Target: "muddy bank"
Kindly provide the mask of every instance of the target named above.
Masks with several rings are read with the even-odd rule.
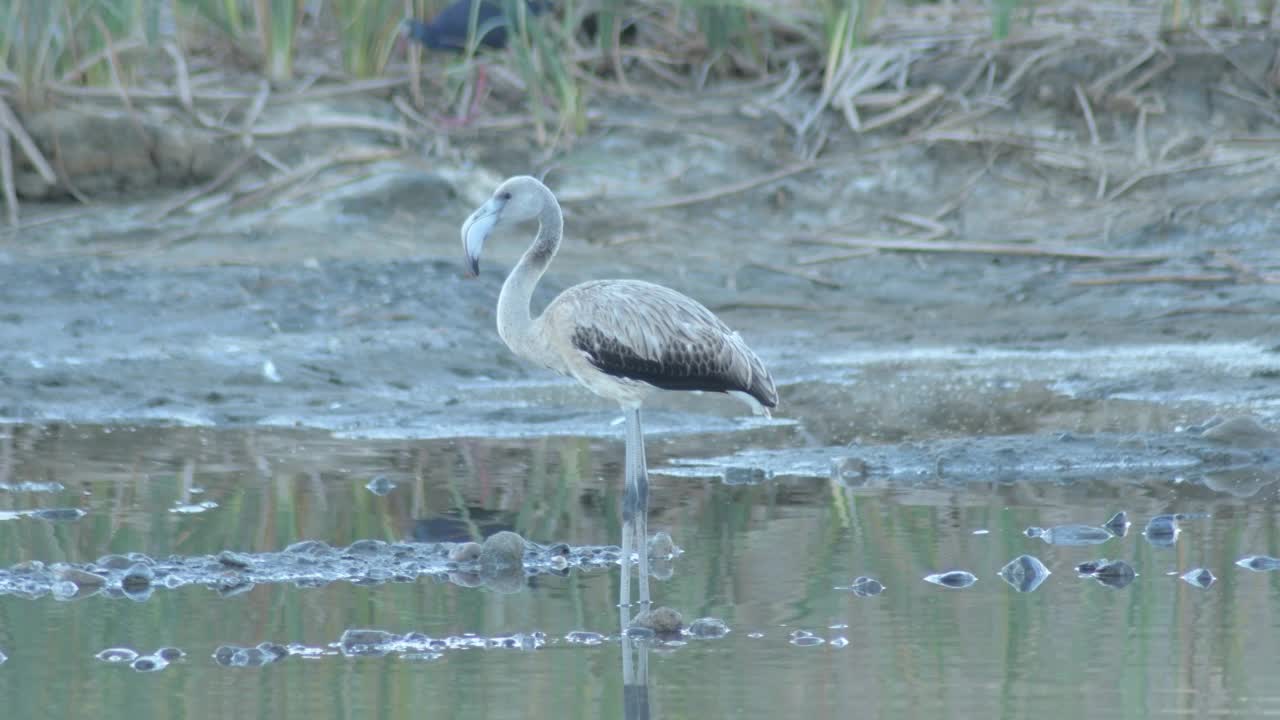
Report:
[[[500,344],[492,324],[501,278],[527,242],[521,231],[493,238],[480,279],[463,278],[457,225],[504,175],[554,166],[547,179],[565,205],[567,240],[540,293],[539,303],[575,282],[598,277],[637,277],[673,286],[715,309],[760,352],[781,384],[783,420],[798,421],[821,442],[845,442],[865,432],[846,411],[892,419],[904,398],[920,407],[932,400],[909,385],[863,384],[871,353],[881,369],[916,353],[1024,352],[1013,364],[1032,372],[1062,352],[1132,359],[1124,372],[1101,375],[1085,356],[1058,380],[1098,402],[1137,396],[1197,413],[1190,425],[1223,410],[1247,410],[1272,423],[1280,413],[1280,257],[1274,248],[1280,220],[1274,163],[1249,137],[1274,121],[1254,105],[1215,93],[1223,79],[1244,82],[1273,45],[1245,38],[1213,63],[1183,46],[1127,105],[1118,86],[1096,88],[1094,125],[1088,128],[1068,89],[1092,74],[1123,67],[1127,51],[1089,44],[1071,60],[1059,52],[1033,63],[1000,110],[969,118],[947,134],[915,138],[911,121],[892,130],[902,141],[835,130],[835,112],[823,116],[828,138],[819,158],[800,161],[791,111],[816,100],[803,89],[774,97],[730,84],[696,97],[665,91],[595,102],[591,131],[548,161],[529,147],[525,129],[387,133],[359,128],[276,134],[281,127],[390,112],[382,98],[266,106],[258,143],[295,165],[290,173],[247,168],[242,182],[196,192],[148,190],[80,209],[27,205],[41,220],[0,243],[0,419],[12,422],[153,422],[229,425],[301,425],[361,435],[597,434],[611,432],[612,410],[565,382],[518,361]],[[657,403],[655,430],[754,428],[732,404],[667,397]],[[986,95],[962,83],[980,60],[939,51],[912,64],[911,83]],[[953,404],[976,418],[985,404],[1008,401],[1005,424],[1028,409],[1013,395],[1000,399],[985,391],[1022,372],[1000,363],[969,370],[971,399]],[[1204,347],[1179,366],[1144,374],[1142,347]],[[216,173],[222,139],[209,139],[182,167],[183,184]],[[964,363],[942,363],[909,375],[936,389]],[[1244,368],[1214,362],[1214,348],[1246,348],[1254,355]],[[992,66],[997,78],[1027,58],[1011,49]],[[1052,420],[1017,429],[1050,429]]]

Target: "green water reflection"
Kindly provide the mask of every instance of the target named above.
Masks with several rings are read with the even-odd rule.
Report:
[[[1242,499],[1169,478],[1108,478],[1069,484],[1003,484],[854,491],[826,481],[797,479],[743,487],[654,475],[651,528],[667,530],[685,550],[671,580],[655,582],[655,598],[687,616],[718,616],[734,629],[726,638],[646,651],[652,717],[1021,717],[1262,715],[1280,712],[1280,621],[1275,611],[1280,575],[1251,573],[1232,565],[1242,554],[1277,554],[1275,488]],[[5,717],[205,718],[623,718],[623,651],[617,640],[589,648],[561,640],[570,630],[617,632],[617,571],[538,577],[523,593],[503,594],[432,581],[366,586],[338,583],[317,589],[268,584],[226,599],[205,588],[159,589],[144,603],[93,597],[73,602],[0,596],[0,688]],[[75,523],[21,518],[0,522],[0,563],[86,561],[110,552],[158,555],[273,551],[305,538],[342,546],[359,539],[461,539],[510,528],[536,541],[610,545],[619,533],[620,444],[576,439],[351,442],[303,432],[19,427],[1,432],[0,483],[59,482],[66,490],[55,494],[0,492],[0,510],[76,506],[90,513]],[[209,657],[219,644],[299,643],[324,649],[350,627],[443,635],[545,632],[553,642],[541,651],[457,650],[433,661],[329,655],[252,669],[219,667]],[[1139,523],[1161,511],[1211,512],[1212,519],[1190,522],[1173,549],[1155,549],[1136,534],[1095,547],[1051,547],[1021,534],[1027,526],[1101,521],[1123,508]],[[159,673],[143,674],[94,660],[96,652],[117,645],[146,651],[165,645],[185,649],[188,657]],[[1055,572],[1034,594],[1017,594],[994,574],[1005,562],[1024,552],[1036,555]],[[1101,556],[1128,560],[1141,576],[1120,592],[1073,576],[1073,564]],[[947,590],[920,582],[925,573],[956,568],[971,570],[981,579],[968,591]],[[888,590],[876,599],[833,590],[857,575],[874,575]],[[681,438],[651,443],[651,465],[710,440]],[[1208,566],[1221,580],[1200,591],[1164,573]],[[849,644],[800,647],[788,642],[795,629]],[[398,485],[382,498],[364,487],[377,474]],[[218,504],[200,514],[171,512],[198,501]],[[722,438],[704,454],[730,453]]]

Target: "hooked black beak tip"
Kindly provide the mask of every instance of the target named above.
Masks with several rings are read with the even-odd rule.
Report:
[[[469,271],[469,275],[472,277],[478,277],[479,273],[479,258],[467,257],[467,267]]]

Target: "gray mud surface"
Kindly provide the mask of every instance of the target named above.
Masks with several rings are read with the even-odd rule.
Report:
[[[757,93],[728,89],[691,101],[601,100],[590,133],[556,155],[549,181],[565,205],[567,240],[540,293],[544,301],[572,283],[596,277],[637,277],[667,284],[704,302],[741,332],[772,368],[783,402],[772,423],[741,419],[731,402],[672,396],[655,402],[648,430],[659,433],[786,427],[786,443],[828,448],[851,442],[993,434],[1027,434],[1057,453],[1059,432],[1171,433],[1219,414],[1250,414],[1272,428],[1280,417],[1280,190],[1275,163],[1209,164],[1204,171],[1159,173],[1101,201],[1092,179],[1044,163],[1036,149],[1002,142],[908,142],[869,149],[870,139],[836,133],[813,170],[697,202],[681,198],[770,172],[793,161],[794,145],[778,112],[746,111]],[[151,423],[234,426],[308,426],[359,437],[434,437],[569,434],[614,436],[613,410],[567,382],[520,362],[501,345],[492,323],[500,281],[527,241],[525,230],[493,238],[478,280],[464,277],[456,228],[504,175],[543,167],[519,137],[489,130],[463,133],[377,162],[329,167],[314,184],[277,193],[255,186],[180,204],[167,193],[114,196],[79,212],[47,205],[31,226],[0,241],[0,419],[6,422]],[[1210,132],[1226,153],[1225,133],[1255,129],[1258,117],[1212,105],[1214,74],[1195,75],[1196,56],[1180,56],[1163,90],[1176,93],[1177,111],[1146,118],[1147,143],[1172,152],[1181,133]],[[1039,91],[984,119],[983,131],[1084,139],[1084,125],[1053,92],[1056,75],[1046,70]],[[393,146],[377,133],[346,131],[287,138],[271,148],[289,160],[337,143],[374,152]],[[901,218],[933,217],[946,233],[925,253],[831,247],[838,238],[913,240],[920,234]],[[1097,251],[1101,259],[948,250],[952,243],[1030,244]],[[1097,120],[1106,142],[1133,139],[1133,114],[1106,106]],[[940,61],[917,72],[944,84],[960,71]],[[268,108],[264,122],[308,111],[307,107]],[[1133,162],[1114,157],[1116,177],[1144,170]],[[1116,451],[1079,443],[1074,451],[1102,453],[1104,466]],[[1102,67],[1113,60],[1100,52],[1077,61]]]

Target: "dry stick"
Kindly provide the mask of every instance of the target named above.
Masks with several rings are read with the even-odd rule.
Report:
[[[20,148],[44,181],[49,184],[56,184],[57,177],[53,169],[48,163],[39,149],[25,130],[4,99],[0,96],[0,128],[8,132],[17,142]]]
[[[950,232],[946,225],[934,219],[908,213],[888,213],[884,217],[926,231],[925,237],[918,239],[927,240],[932,240],[940,238],[946,235]]]
[[[879,250],[907,252],[969,253],[1043,257],[1056,257],[1085,260],[1112,259],[1122,259],[1145,262],[1159,262],[1169,259],[1163,255],[1148,255],[1049,245],[1025,245],[965,242],[943,242],[895,239],[847,238],[805,238],[796,241],[807,243],[849,248],[869,248]]]
[[[1107,198],[1107,202],[1113,201],[1143,180],[1185,172],[1192,172],[1230,167],[1256,161],[1275,160],[1275,155],[1264,155],[1222,161],[1153,169],[1140,172],[1130,178],[1122,184]]]
[[[797,258],[796,264],[801,265],[827,264],[872,255],[876,253],[876,249],[870,248],[859,250],[822,253],[818,253]]]
[[[14,181],[12,149],[11,144],[11,134],[6,130],[0,127],[0,184],[2,182],[9,225],[15,229],[19,227],[19,204]]]
[[[165,42],[163,48],[173,61],[175,69],[175,83],[177,90],[177,95],[180,106],[192,115],[196,114],[191,88],[189,72],[185,59],[175,44],[171,42]]]
[[[817,164],[811,160],[791,165],[769,173],[737,183],[701,192],[670,199],[638,205],[635,210],[652,210],[679,207],[710,201],[749,190],[814,168]]]
[[[1000,87],[999,94],[1006,97],[1016,88],[1017,84],[1031,69],[1036,63],[1045,58],[1068,49],[1075,43],[1071,39],[1041,49],[1031,53],[1009,76]]]
[[[263,78],[257,94],[246,112],[241,132],[241,142],[246,147],[252,147],[254,140],[254,128],[270,96],[270,84]]]
[[[170,202],[164,205],[150,216],[151,221],[158,221],[186,207],[201,198],[214,192],[234,177],[247,162],[256,155],[252,152],[247,152],[242,154],[225,167],[216,177],[209,182],[186,191]]]
[[[1100,146],[1100,137],[1091,107],[1083,88],[1079,83],[1075,83],[1074,88],[1075,95],[1080,106],[1090,135],[1090,144],[1095,147]]]
[[[146,47],[146,43],[141,40],[134,39],[112,46],[109,41],[107,46],[85,58],[74,67],[63,73],[60,80],[65,83],[71,83],[78,79],[91,68],[109,57],[113,53],[118,54]]]
[[[945,91],[941,86],[932,85],[914,99],[894,109],[867,119],[863,124],[860,131],[864,133],[870,132],[893,123],[914,113],[930,105],[945,96]]]
[[[1260,98],[1249,94],[1243,90],[1224,83],[1220,83],[1211,89],[1250,104],[1254,106],[1274,123],[1280,123],[1280,115],[1272,107],[1272,101],[1266,98]]]
[[[836,289],[840,289],[844,286],[840,283],[822,277],[817,274],[798,269],[781,266],[757,260],[749,260],[745,265],[759,268],[780,274],[798,278],[826,287]]]
[[[1096,101],[1101,99],[1104,95],[1107,87],[1145,63],[1158,52],[1158,45],[1153,43],[1135,57],[1119,66],[1091,83],[1088,89],[1088,94]]]
[[[306,163],[270,180],[259,187],[235,199],[230,206],[234,209],[245,206],[296,183],[307,179],[326,169],[340,165],[375,162],[400,156],[404,151],[379,149],[371,151],[361,150],[335,154]]]
[[[1139,89],[1148,84],[1158,76],[1175,66],[1176,62],[1172,57],[1165,55],[1151,68],[1141,74],[1132,82],[1116,91],[1115,95],[1120,97],[1136,95]]]
[[[324,115],[293,123],[285,123],[255,127],[252,132],[254,137],[267,137],[284,136],[309,130],[366,130],[391,134],[412,138],[413,134],[405,126],[362,116]]]
[[[1194,31],[1213,51],[1217,53],[1229,64],[1273,101],[1275,100],[1275,89],[1270,87],[1260,78],[1256,77],[1244,67],[1233,57],[1225,52],[1217,42],[1200,26],[1196,25]]]
[[[436,127],[409,105],[409,101],[405,100],[402,96],[398,95],[393,98],[393,105],[406,117],[415,123],[425,128],[433,129]]]
[[[1141,275],[1127,275],[1108,277],[1073,279],[1070,284],[1084,286],[1097,286],[1127,284],[1191,283],[1212,283],[1237,282],[1237,276],[1230,274],[1143,274]]]
[[[107,52],[106,58],[112,82],[113,90],[121,101],[129,115],[131,123],[142,141],[149,149],[153,147],[153,140],[146,130],[124,86],[123,79],[119,68],[117,54],[112,50],[114,42],[102,18],[94,15],[94,21],[107,44]]]
[[[288,172],[292,169],[273,155],[260,147],[254,147],[254,154],[265,163],[280,172]]]

